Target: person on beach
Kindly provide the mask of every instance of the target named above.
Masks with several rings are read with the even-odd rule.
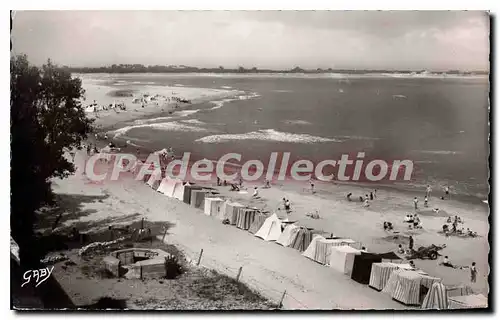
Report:
[[[411,251],[413,250],[414,240],[412,236],[409,236],[409,250]]]
[[[416,267],[412,259],[411,261],[410,259],[409,264],[412,270],[416,270]]]
[[[259,194],[258,193],[258,188],[256,187],[254,187],[254,191],[252,196],[253,198],[257,198]]]
[[[455,266],[453,266],[449,260],[448,256],[446,256],[443,258],[443,262],[442,260],[441,265],[448,267],[455,268]]]
[[[370,200],[374,200],[374,197],[373,192],[370,192]]]
[[[370,203],[369,205],[369,201],[366,197],[364,201],[363,207],[369,207]]]
[[[413,199],[414,205],[414,209],[417,210],[418,210],[418,201],[417,197],[414,197],[414,201]]]
[[[405,253],[405,251],[402,246],[403,245],[399,244],[398,248],[397,252],[398,250],[398,253],[403,254]]]
[[[314,183],[312,179],[310,181],[311,193],[314,194],[315,192],[314,187]]]
[[[474,262],[472,262],[472,264],[470,268],[470,273],[471,281],[472,283],[476,283],[476,280],[478,272],[476,268],[476,263]]]
[[[377,198],[377,189],[374,189],[373,195],[374,193],[374,198]]]
[[[217,186],[220,186],[221,184],[221,180],[217,175]]]
[[[444,187],[445,194],[444,198],[447,199],[449,198],[449,187],[447,186]]]
[[[265,184],[265,188],[268,188],[266,189],[271,188],[270,181],[271,180],[266,180]]]
[[[426,198],[429,198],[431,193],[432,189],[430,185],[427,185],[426,192]]]
[[[347,196],[347,200],[349,201],[353,201],[351,199],[352,193],[348,193]]]
[[[427,209],[428,205],[428,198],[427,195],[424,199],[424,207],[426,207]]]
[[[287,213],[290,213],[291,209],[291,205],[289,200],[287,199],[286,198],[284,206]]]
[[[363,198],[364,197],[360,196],[359,197],[360,202],[363,202]]]
[[[368,194],[365,194],[365,198],[363,199],[368,200],[369,200],[369,198]]]

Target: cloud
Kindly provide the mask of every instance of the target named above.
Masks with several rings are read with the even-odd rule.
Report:
[[[178,64],[202,66],[236,66],[274,68],[290,68],[297,65],[307,68],[323,67],[418,69],[488,69],[489,44],[488,39],[489,21],[486,13],[469,11],[443,11],[437,12],[417,11],[219,11],[22,11],[16,14],[12,36],[15,53],[25,52],[36,63],[43,63],[48,57],[61,64],[94,66],[115,63]]]

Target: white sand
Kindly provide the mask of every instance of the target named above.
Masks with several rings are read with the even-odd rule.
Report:
[[[298,251],[264,241],[245,231],[226,225],[179,201],[165,196],[152,190],[146,184],[125,177],[119,181],[100,184],[90,183],[80,170],[75,175],[63,180],[56,180],[54,186],[55,193],[75,194],[110,195],[100,202],[82,204],[81,210],[94,209],[98,211],[81,219],[97,221],[111,217],[124,217],[139,213],[151,221],[168,221],[174,224],[165,240],[180,247],[190,259],[196,260],[200,250],[204,249],[202,265],[216,269],[231,276],[235,276],[239,267],[243,266],[241,280],[261,292],[265,296],[278,302],[285,288],[288,294],[284,301],[284,308],[330,309],[334,308],[353,309],[375,309],[394,308],[401,309],[407,307],[394,301],[387,296],[353,281],[346,276],[330,268],[314,262],[302,256]],[[76,162],[80,167],[85,155],[79,152],[76,157]],[[121,219],[119,223],[127,223],[131,220]]]

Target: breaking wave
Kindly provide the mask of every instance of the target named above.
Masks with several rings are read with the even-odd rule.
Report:
[[[145,124],[129,126],[121,128],[111,132],[113,134],[115,139],[123,136],[127,134],[130,130],[140,128],[150,128],[158,130],[167,131],[190,132],[208,132],[207,129],[175,121],[171,121],[173,122],[155,123]]]
[[[228,89],[232,89],[232,87],[230,86],[221,86],[221,88]]]
[[[196,142],[209,143],[222,143],[237,140],[250,140],[271,141],[293,143],[309,143],[332,142],[340,142],[339,140],[309,135],[307,134],[297,134],[277,131],[273,129],[267,129],[241,134],[231,134],[213,135],[204,137],[196,140]]]
[[[293,125],[310,125],[313,124],[309,122],[304,120],[283,120],[283,123]]]
[[[416,150],[413,152],[426,154],[445,155],[454,155],[461,154],[463,153],[459,151],[441,150]]]
[[[345,136],[336,136],[336,138],[338,138],[348,140],[380,140],[380,138],[375,137],[357,136],[352,136],[349,135]]]
[[[185,110],[177,111],[173,113],[173,116],[180,117],[185,117],[191,115],[200,111],[199,109],[194,109],[196,110]]]
[[[183,123],[198,125],[204,125],[205,123],[197,119],[191,119],[187,120],[181,120],[182,124]]]

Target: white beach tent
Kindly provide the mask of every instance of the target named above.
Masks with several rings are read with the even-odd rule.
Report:
[[[184,188],[184,187],[181,180],[179,179],[174,179],[167,176],[161,182],[157,190],[159,192],[165,194],[165,195],[170,197],[174,197],[174,196],[176,189]]]
[[[192,185],[188,182],[186,182],[186,184],[180,186],[174,190],[173,197],[181,201],[183,201],[184,194],[185,188],[186,186],[190,186]]]
[[[300,227],[293,224],[288,224],[285,228],[279,239],[275,242],[285,247],[287,247],[291,245],[296,236],[300,229]]]
[[[207,197],[209,198],[205,198],[204,212],[206,215],[218,217],[222,208],[223,200],[224,199],[218,198],[213,198]]]
[[[351,239],[321,239],[316,242],[316,251],[315,255],[314,260],[324,265],[328,265],[330,261],[330,256],[332,251],[334,247],[337,247],[347,245],[351,246],[357,242]]]
[[[274,241],[278,240],[281,234],[281,222],[276,214],[273,214],[265,220],[263,225],[255,235],[256,236],[266,241]]]
[[[333,247],[330,254],[330,259],[328,265],[334,269],[339,271],[350,276],[352,271],[355,256],[361,254],[362,251],[351,247],[346,245],[341,245],[343,246]]]
[[[311,241],[311,242],[307,248],[302,254],[304,256],[309,258],[310,259],[315,260],[316,252],[316,243],[321,240],[326,240],[323,236],[319,235],[315,235]]]

